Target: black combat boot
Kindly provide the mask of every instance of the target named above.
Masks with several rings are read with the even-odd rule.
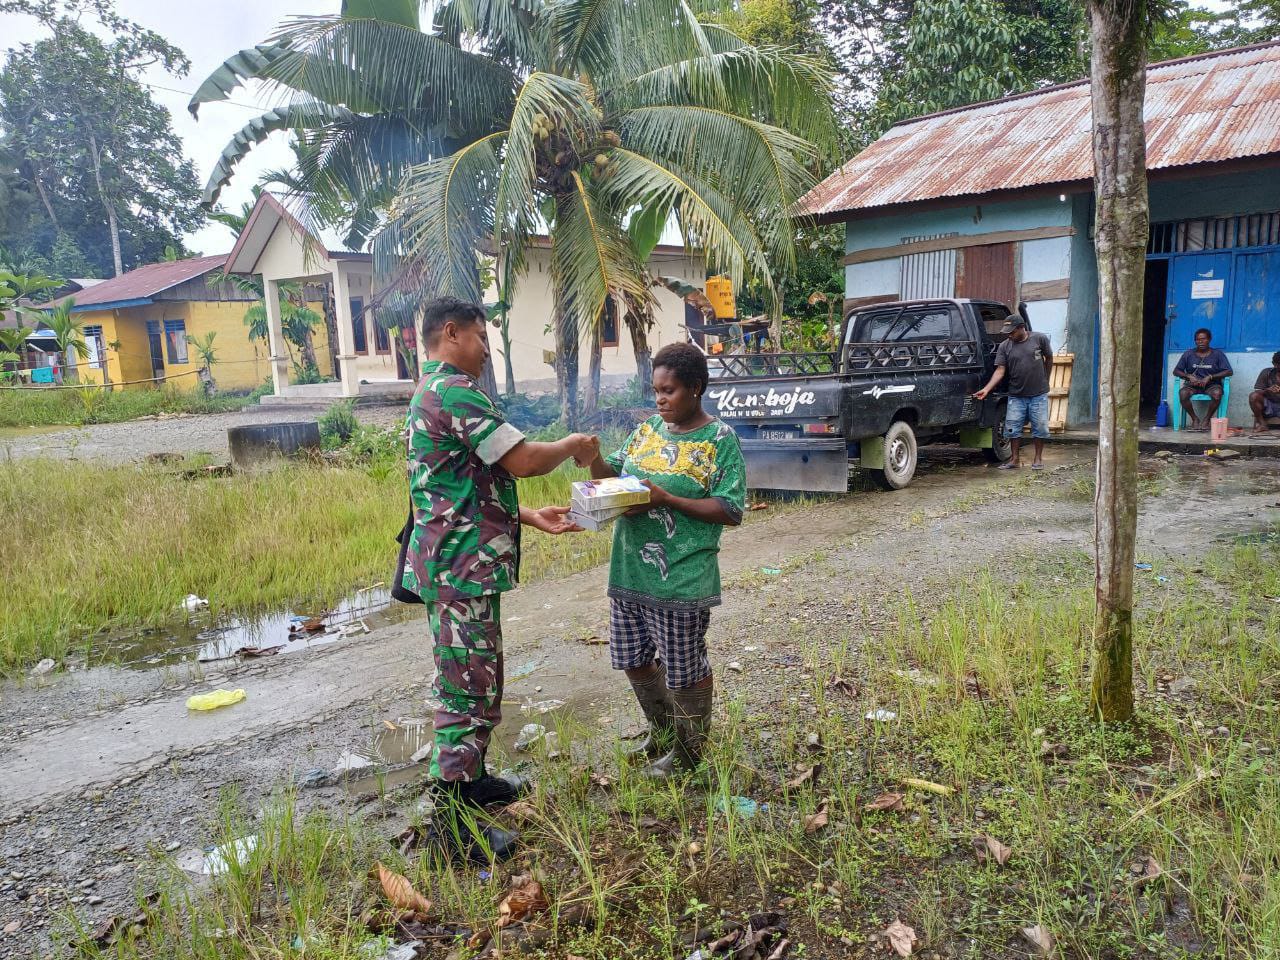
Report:
[[[483,825],[475,816],[474,804],[466,799],[462,788],[468,785],[464,782],[435,780],[431,782],[428,792],[434,803],[431,826],[427,834],[450,859],[481,865],[504,861],[514,856],[518,843],[518,834],[492,825]]]
[[[656,670],[648,678],[641,680],[629,678],[638,702],[648,723],[648,730],[645,737],[639,744],[625,748],[623,752],[625,758],[631,760],[647,759],[655,760],[671,749],[675,736],[671,692],[667,687],[667,676],[665,665],[659,660]]]
[[[696,771],[702,761],[704,747],[710,725],[713,697],[713,687],[709,685],[705,687],[670,691],[674,704],[675,746],[672,750],[647,767],[644,772],[649,778],[661,780]]]
[[[528,779],[513,773],[497,776],[489,774],[485,761],[486,750],[481,753],[480,776],[473,780],[459,784],[459,799],[464,803],[480,808],[513,802],[530,792],[532,785]]]

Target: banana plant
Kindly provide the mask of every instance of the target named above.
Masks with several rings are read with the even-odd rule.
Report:
[[[345,208],[352,223],[379,225],[373,247],[386,310],[411,309],[426,296],[445,294],[479,300],[478,251],[499,252],[518,274],[536,234],[548,235],[560,399],[567,422],[577,420],[578,341],[599,322],[605,297],[616,294],[644,309],[653,299],[641,226],[674,217],[688,245],[738,285],[754,277],[777,310],[780,290],[774,278],[794,270],[792,206],[812,184],[815,158],[836,137],[826,65],[790,50],[749,45],[687,0],[445,0],[425,24],[413,0],[346,0],[339,16],[293,19],[264,44],[231,57],[198,90],[190,109],[225,98],[248,79],[267,81],[287,102],[252,122],[225,149],[205,194],[212,203],[248,150],[275,131],[291,130],[305,147],[297,175],[300,198],[319,209]]]

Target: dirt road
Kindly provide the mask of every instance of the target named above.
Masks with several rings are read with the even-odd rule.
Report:
[[[305,770],[332,767],[345,750],[376,757],[386,721],[425,717],[421,697],[431,669],[422,621],[414,619],[303,654],[229,666],[219,675],[201,675],[197,664],[147,672],[98,669],[4,689],[0,725],[0,926],[19,921],[23,943],[40,942],[55,925],[55,911],[71,906],[93,921],[120,907],[160,853],[197,863],[220,797],[233,792],[251,811],[274,788]],[[792,510],[727,533],[722,556],[726,595],[709,635],[712,658],[726,696],[777,695],[760,677],[771,658],[787,656],[799,633],[812,642],[859,635],[850,606],[888,604],[908,588],[920,594],[989,563],[996,572],[1028,554],[1052,556],[1090,548],[1092,507],[1087,490],[1089,448],[1052,448],[1045,475],[995,473],[968,455],[933,450],[917,484],[896,494],[853,494],[839,501]],[[561,699],[576,718],[610,735],[636,723],[639,715],[608,666],[606,647],[582,638],[604,635],[603,569],[518,590],[504,604],[508,682],[503,744],[526,722],[520,703]],[[1215,464],[1189,460],[1177,468],[1146,462],[1161,479],[1144,502],[1140,554],[1159,563],[1180,563],[1211,539],[1263,528],[1273,520],[1280,483],[1264,463]],[[246,702],[209,714],[188,713],[185,698],[213,687],[245,688]],[[301,804],[358,808],[367,801],[339,788],[303,791]],[[0,957],[18,947],[17,935],[0,941]],[[741,673],[724,670],[730,660],[745,664]]]
[[[324,411],[324,406],[279,408],[252,406],[234,413],[165,416],[117,423],[0,432],[0,456],[17,458],[38,457],[123,462],[145,459],[149,455],[162,453],[207,454],[220,461],[229,459],[226,430],[236,426],[289,421],[315,421]],[[356,413],[361,422],[387,426],[403,421],[405,405],[399,404],[359,407]]]

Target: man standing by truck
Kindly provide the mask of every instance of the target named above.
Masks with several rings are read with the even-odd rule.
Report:
[[[1008,399],[1004,424],[1005,436],[1010,440],[1012,455],[1009,461],[1000,465],[999,469],[1015,469],[1020,467],[1020,447],[1024,424],[1031,423],[1034,449],[1032,469],[1041,471],[1044,442],[1049,436],[1048,424],[1049,410],[1049,376],[1053,361],[1050,340],[1046,334],[1030,331],[1026,319],[1019,315],[1009,315],[1003,330],[1009,335],[997,348],[994,371],[988,383],[972,395],[975,399],[984,400],[998,384],[1007,378]]]

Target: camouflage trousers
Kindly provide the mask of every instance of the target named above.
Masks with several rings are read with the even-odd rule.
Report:
[[[434,747],[429,771],[432,778],[450,781],[468,781],[483,775],[483,758],[493,730],[500,721],[503,684],[503,661],[499,593],[451,602],[430,602],[428,609],[435,667],[430,704],[434,712]]]

